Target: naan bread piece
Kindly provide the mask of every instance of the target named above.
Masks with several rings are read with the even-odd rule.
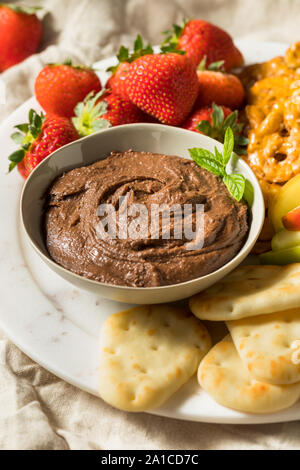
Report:
[[[243,412],[259,414],[272,413],[282,410],[291,406],[297,401],[300,396],[300,383],[289,385],[275,385],[255,380],[243,364],[229,335],[212,348],[201,362],[198,372],[198,381],[202,388],[215,399],[215,401],[224,406],[230,408]]]
[[[229,321],[296,308],[300,308],[300,263],[284,266],[241,266],[213,286],[191,298],[189,304],[191,311],[200,319],[214,321]]]
[[[125,311],[111,315],[104,323],[101,331],[100,344],[99,393],[102,398],[111,405],[122,410],[139,412],[155,408],[161,405],[195,374],[200,362],[211,346],[211,342],[208,332],[202,323],[191,314],[187,308],[178,308],[172,305],[155,305],[151,306],[141,306]]]
[[[251,374],[258,380],[266,381],[275,384],[290,384],[300,382],[300,309],[293,309],[293,310],[258,316],[250,318],[227,322],[227,325],[230,332],[236,348],[245,366]]]

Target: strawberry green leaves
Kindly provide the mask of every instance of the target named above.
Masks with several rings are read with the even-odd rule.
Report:
[[[9,172],[10,172],[14,169],[16,165],[22,161],[25,155],[25,151],[23,148],[12,153],[8,158],[10,161],[9,168]]]
[[[34,14],[38,11],[42,9],[42,7],[19,6],[15,4],[11,3],[6,4],[0,3],[0,6],[5,6],[9,8],[17,13],[25,14],[29,15],[33,15]]]
[[[217,106],[214,102],[212,105],[213,110],[212,119],[212,124],[206,120],[201,121],[197,126],[197,130],[208,136],[217,140],[223,143],[224,141],[226,131],[229,127],[232,129],[234,137],[234,150],[238,155],[242,155],[246,154],[246,147],[250,141],[241,134],[244,126],[240,123],[238,123],[238,111],[235,111],[232,113],[225,119],[223,110],[221,106]]]
[[[123,46],[121,46],[117,55],[118,63],[116,66],[112,66],[107,69],[107,71],[114,73],[117,69],[120,64],[126,62],[130,63],[142,56],[150,54],[153,54],[153,49],[150,44],[144,45],[142,37],[138,34],[134,44],[133,52],[130,53],[129,49]]]
[[[200,148],[189,149],[189,152],[193,160],[201,167],[221,178],[233,198],[239,201],[243,198],[248,202],[249,206],[251,206],[253,202],[253,188],[250,182],[241,174],[228,174],[226,170],[226,166],[229,162],[232,155],[235,144],[234,139],[234,134],[231,127],[227,127],[224,138],[224,143],[223,154],[215,147],[215,154],[207,150]]]
[[[19,132],[15,132],[11,135],[11,139],[21,148],[11,154],[8,158],[10,162],[9,167],[9,173],[14,169],[16,165],[22,161],[24,157],[32,142],[40,135],[45,118],[43,114],[38,115],[34,109],[30,109],[28,117],[29,122],[22,124],[14,126]]]
[[[105,100],[101,101],[97,101],[105,94],[105,89],[95,94],[93,92],[89,93],[84,100],[84,101],[77,104],[74,110],[75,114],[75,118],[72,118],[72,122],[81,137],[87,136],[93,133],[112,126],[108,120],[101,118],[107,111],[107,104]]]
[[[181,25],[173,24],[171,29],[164,32],[162,33],[167,36],[166,37],[160,47],[161,51],[161,53],[177,53],[182,55],[186,54],[186,51],[180,50],[178,47],[178,41],[187,23],[187,20],[183,20],[182,24]]]
[[[207,56],[204,56],[202,60],[200,62],[197,68],[198,71],[214,71],[225,72],[224,64],[224,60],[222,60],[211,63],[207,66]]]

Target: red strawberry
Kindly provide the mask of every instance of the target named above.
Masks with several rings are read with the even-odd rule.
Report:
[[[138,35],[134,43],[134,48],[132,53],[130,53],[128,48],[121,46],[118,55],[117,53],[118,65],[110,67],[106,70],[112,72],[112,75],[106,84],[106,88],[110,89],[115,93],[119,95],[124,98],[128,99],[125,83],[125,79],[129,68],[129,64],[138,58],[148,54],[152,54],[153,50],[151,45],[144,46],[143,41],[140,35]]]
[[[207,64],[223,60],[226,72],[235,67],[241,66],[244,62],[242,54],[235,46],[231,37],[227,32],[212,24],[203,20],[197,19],[185,22],[182,26],[174,25],[172,30],[166,32],[168,35],[162,46],[163,52],[178,50],[186,51],[186,55],[195,63],[196,67],[205,56],[207,59]]]
[[[160,54],[146,55],[132,62],[125,80],[127,91],[129,98],[133,103],[144,111],[165,124],[178,125],[182,123],[191,111],[198,93],[198,81],[195,66],[186,56],[175,53],[170,53],[166,54]]]
[[[71,120],[81,136],[86,136],[105,128],[118,125],[142,122],[148,122],[148,116],[144,113],[129,100],[121,98],[120,96],[108,91],[103,91],[95,95],[93,92],[87,95],[84,101],[78,104],[75,109],[76,116]]]
[[[243,124],[238,123],[238,111],[231,112],[231,109],[213,104],[212,107],[206,107],[197,109],[185,122],[182,127],[186,129],[204,134],[223,143],[224,141],[225,133],[227,128],[230,126],[234,134],[234,140],[235,144],[234,151],[239,155],[247,153],[244,147],[248,145],[248,139],[242,135]]]
[[[33,169],[45,158],[53,152],[63,146],[79,138],[79,135],[71,122],[68,118],[51,115],[43,116],[39,116],[32,108],[29,113],[29,124],[23,124],[15,126],[20,132],[16,132],[11,136],[13,140],[21,146],[19,150],[16,151],[8,157],[10,161],[9,171],[11,171],[17,166],[20,173],[26,179]]]
[[[40,43],[42,32],[42,25],[40,21],[34,13],[39,8],[22,8],[19,6],[10,4],[6,5],[0,4],[0,73],[12,66],[24,60],[29,56],[36,52]]]
[[[101,90],[101,84],[99,79],[95,72],[90,68],[82,66],[72,66],[71,61],[67,61],[63,64],[50,64],[43,68],[36,79],[35,86],[35,93],[38,101],[45,111],[59,116],[70,117],[74,116],[74,109],[77,103],[83,100],[87,94],[94,90],[95,94]]]
[[[197,70],[199,85],[199,94],[196,103],[196,107],[202,107],[210,105],[214,103],[228,107],[232,109],[240,109],[244,103],[245,97],[245,92],[241,81],[235,75],[223,73],[221,71],[207,70],[200,70]]]
[[[122,62],[124,63],[120,63],[113,75],[110,77],[106,84],[106,88],[111,90],[114,93],[125,99],[128,99],[127,91],[126,89],[125,80],[130,64],[127,62]]]

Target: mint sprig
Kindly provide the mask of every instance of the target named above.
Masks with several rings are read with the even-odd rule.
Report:
[[[215,146],[215,154],[202,148],[193,148],[188,150],[193,160],[201,167],[221,178],[233,198],[240,202],[243,197],[248,203],[250,207],[253,202],[253,188],[250,182],[241,174],[227,174],[226,167],[229,162],[233,152],[235,143],[234,140],[234,134],[231,127],[227,127],[225,134],[223,153],[221,153]]]

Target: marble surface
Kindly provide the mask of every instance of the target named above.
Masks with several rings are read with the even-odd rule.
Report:
[[[22,180],[16,171],[7,176],[7,161],[5,157],[16,148],[9,137],[15,124],[25,121],[30,107],[38,108],[35,98],[31,98],[13,113],[9,117],[0,127],[0,139],[4,157],[0,162],[0,221],[2,229],[0,233],[0,326],[10,339],[31,358],[53,373],[74,385],[97,396],[97,379],[98,337],[102,323],[110,314],[125,309],[128,305],[112,302],[75,288],[52,272],[41,260],[30,245],[20,224],[19,209],[19,201],[22,188]],[[156,410],[154,414],[188,420],[227,423],[262,423],[295,420],[300,418],[300,403],[281,413],[262,416],[242,414],[219,406],[192,380],[175,395],[163,408]],[[285,51],[286,45],[271,43],[248,43],[241,40],[240,45],[248,62],[264,60]],[[103,82],[105,78],[105,69],[112,63],[109,59],[96,64]]]

